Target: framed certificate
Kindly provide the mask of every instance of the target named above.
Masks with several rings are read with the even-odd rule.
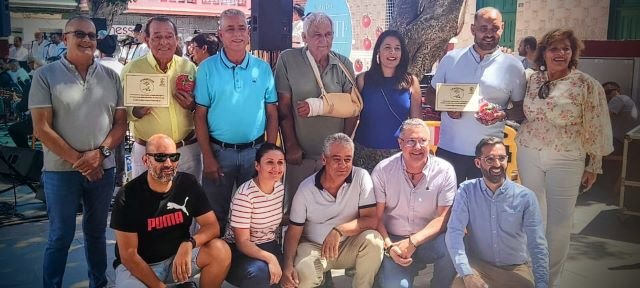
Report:
[[[478,91],[479,91],[479,84],[457,84],[439,83],[436,87],[436,98],[435,109],[438,111],[458,111],[477,112],[481,101]]]
[[[164,74],[151,74],[129,73],[125,75],[124,84],[124,106],[131,106],[154,107],[168,107],[170,94],[169,88],[168,75]]]

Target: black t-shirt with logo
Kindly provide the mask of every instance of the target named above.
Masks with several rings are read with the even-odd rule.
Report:
[[[182,242],[190,237],[189,229],[194,219],[212,210],[201,186],[191,174],[180,172],[174,177],[171,189],[165,193],[159,193],[151,190],[147,180],[147,171],[124,186],[117,194],[113,206],[110,225],[112,229],[124,232],[137,233],[138,237],[138,255],[149,264],[162,261],[174,255]],[[117,242],[114,249],[116,258],[113,264],[114,268],[121,264]]]

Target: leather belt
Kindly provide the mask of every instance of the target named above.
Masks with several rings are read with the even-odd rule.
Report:
[[[193,144],[197,142],[197,137],[196,139],[194,130],[192,130],[181,141],[177,142],[176,143],[176,149],[181,148],[181,147]],[[146,140],[139,138],[135,138],[135,142],[139,144],[139,145],[146,146],[147,142]]]
[[[210,135],[210,140],[211,142],[220,146],[223,148],[225,148],[237,150],[242,150],[250,148],[252,148],[265,142],[265,136],[263,133],[262,135],[258,137],[252,141],[251,142],[234,144],[228,143],[223,142],[211,136]]]

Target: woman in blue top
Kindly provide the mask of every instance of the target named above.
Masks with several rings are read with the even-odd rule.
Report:
[[[407,71],[410,59],[405,40],[397,30],[387,30],[382,33],[375,44],[370,69],[357,77],[357,84],[363,99],[363,109],[360,115],[360,122],[355,135],[355,158],[354,165],[365,169],[371,172],[378,162],[400,151],[397,140],[399,133],[399,129],[403,121],[409,118],[421,118],[421,93],[418,79]]]

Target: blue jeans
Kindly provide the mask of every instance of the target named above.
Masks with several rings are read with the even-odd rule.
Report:
[[[450,288],[456,275],[456,271],[445,244],[445,234],[443,233],[435,238],[419,246],[412,256],[413,262],[408,267],[404,267],[396,263],[389,257],[385,255],[378,275],[379,287],[413,287],[414,279],[418,272],[426,267],[426,264],[434,264],[434,270],[430,285],[433,288]],[[407,237],[391,235],[390,233],[389,237],[394,243]]]
[[[104,170],[103,178],[95,182],[89,182],[80,172],[74,171],[57,172],[43,171],[43,182],[49,220],[49,234],[43,261],[43,287],[61,287],[69,249],[75,233],[77,208],[81,200],[83,205],[83,220],[82,224],[86,259],[88,268],[89,287],[103,287],[107,285],[107,279],[105,275],[107,264],[106,239],[105,234],[110,203],[112,198],[115,185],[115,168]]]
[[[481,170],[476,167],[474,162],[475,156],[470,156],[459,154],[440,148],[438,148],[435,154],[438,157],[443,159],[452,164],[454,168],[456,174],[457,180],[458,185],[469,179],[483,178]]]
[[[227,276],[226,280],[230,283],[241,288],[267,287],[271,287],[270,282],[271,277],[267,263],[261,260],[247,256],[238,249],[236,245],[230,244],[232,255],[231,267]],[[276,256],[281,265],[283,257],[280,245],[276,241],[273,241],[261,244],[256,244],[259,248]]]
[[[252,178],[255,174],[255,157],[257,149],[262,145],[256,145],[256,147],[239,150],[228,148],[223,148],[220,146],[212,143],[212,149],[222,172],[224,174],[217,185],[213,180],[203,176],[203,188],[220,226],[222,236],[226,227],[234,186],[238,187]]]

